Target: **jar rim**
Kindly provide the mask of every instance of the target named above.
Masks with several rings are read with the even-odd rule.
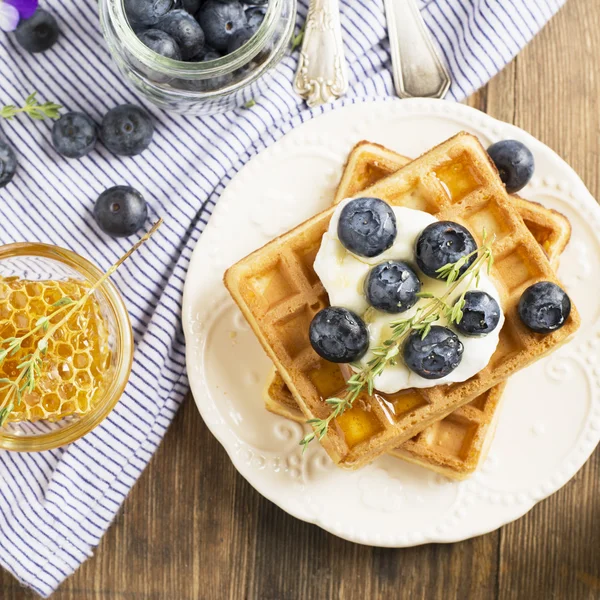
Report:
[[[244,66],[261,51],[277,29],[279,19],[282,9],[282,0],[273,0],[269,3],[265,17],[258,30],[248,42],[232,53],[212,61],[202,62],[192,62],[180,61],[161,56],[146,46],[135,33],[126,14],[123,0],[108,1],[108,13],[113,27],[120,41],[129,53],[155,72],[177,78],[188,79],[203,79],[231,72]]]
[[[102,401],[97,404],[96,408],[80,418],[67,427],[31,437],[14,435],[0,431],[0,449],[14,451],[36,452],[60,447],[75,441],[88,433],[103,421],[110,413],[122,395],[130,376],[133,360],[134,340],[129,315],[122,296],[112,281],[106,280],[97,290],[107,302],[116,322],[117,353],[114,377],[102,396]],[[93,286],[104,273],[89,260],[70,250],[53,245],[41,243],[20,242],[0,246],[0,260],[31,256],[54,260],[74,270]]]

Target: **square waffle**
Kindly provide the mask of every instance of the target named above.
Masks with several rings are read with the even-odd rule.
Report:
[[[375,183],[363,193],[394,205],[425,210],[441,220],[451,220],[467,226],[480,243],[483,229],[496,236],[494,276],[506,318],[497,349],[486,368],[465,382],[419,390],[411,389],[394,394],[362,394],[350,409],[333,421],[321,443],[333,460],[342,467],[357,468],[407,441],[421,431],[562,344],[580,325],[575,306],[563,328],[548,335],[534,334],[522,324],[517,314],[518,299],[526,287],[543,280],[559,283],[544,252],[528,229],[508,196],[495,168],[479,141],[471,134],[461,133],[428,152],[395,173]],[[313,268],[314,259],[335,208],[331,207],[244,258],[227,271],[223,280],[307,418],[326,418],[331,410],[324,400],[345,390],[344,378],[338,365],[322,362],[309,344],[308,329],[313,316],[328,304],[328,297]]]
[[[455,479],[462,479],[474,472],[484,459],[493,436],[505,383],[501,382],[468,404],[455,410],[444,419],[431,425],[398,448],[391,450],[389,454],[420,465]],[[407,164],[410,160],[382,146],[368,142],[359,142],[350,154],[335,196],[336,204],[345,198],[353,196]],[[536,203],[513,197],[525,223],[546,253],[554,268],[570,237],[571,228],[568,219],[561,214]],[[265,403],[267,410],[304,424],[306,419],[279,373],[274,369],[269,378],[265,392]]]

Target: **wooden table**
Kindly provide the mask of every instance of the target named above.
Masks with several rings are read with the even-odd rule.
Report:
[[[404,599],[583,599],[600,598],[600,450],[596,453],[570,483],[523,518],[491,534],[453,545],[429,545],[408,549],[381,549],[364,547],[337,539],[315,527],[294,519],[263,498],[238,475],[221,446],[207,430],[190,397],[180,411],[161,446],[94,555],[53,597],[57,600],[220,600],[224,598],[270,600],[337,598],[363,600],[367,598]],[[573,166],[596,197],[600,191],[600,6],[598,0],[570,0],[528,48],[469,103],[500,119],[523,127],[562,155]],[[0,599],[35,598],[6,573],[0,572]]]

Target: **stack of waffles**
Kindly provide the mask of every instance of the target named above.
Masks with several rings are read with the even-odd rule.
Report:
[[[345,198],[364,196],[380,198],[394,206],[402,206],[428,212],[440,219],[462,223],[480,243],[484,229],[495,236],[493,276],[502,299],[506,319],[500,335],[499,344],[487,367],[465,382],[424,389],[407,389],[395,394],[363,393],[347,411],[332,421],[321,443],[336,464],[348,468],[360,468],[385,452],[457,479],[467,478],[481,463],[492,439],[506,378],[563,344],[579,327],[579,317],[574,307],[564,327],[548,335],[535,334],[522,324],[517,313],[518,300],[525,289],[537,281],[557,281],[554,270],[570,236],[570,222],[561,214],[515,196],[508,196],[493,164],[476,138],[463,132],[413,161],[370,142],[360,142],[350,153],[333,205]],[[266,408],[272,412],[300,422],[330,415],[326,399],[340,394],[345,388],[344,370],[316,355],[308,339],[309,324],[316,313],[330,304],[326,293],[312,265],[334,210],[334,206],[259,249],[229,269],[224,277],[227,287],[276,367],[265,392]]]

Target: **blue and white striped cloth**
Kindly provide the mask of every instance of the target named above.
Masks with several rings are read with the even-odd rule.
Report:
[[[108,109],[122,102],[142,103],[155,116],[156,134],[151,148],[136,158],[117,158],[101,147],[81,160],[63,160],[53,151],[50,139],[51,124],[20,118],[1,124],[1,133],[18,151],[21,166],[12,183],[0,191],[0,243],[35,240],[68,247],[105,269],[128,248],[128,242],[110,239],[97,229],[92,218],[93,202],[100,192],[113,184],[130,184],[142,191],[152,207],[149,221],[161,216],[166,220],[158,235],[119,270],[114,279],[129,307],[136,340],[135,364],[126,392],[109,418],[91,434],[66,448],[35,454],[0,453],[0,563],[26,585],[46,597],[93,552],[134,483],[150,459],[188,389],[185,371],[184,342],[180,321],[182,291],[190,254],[226,184],[241,166],[297,124],[336,106],[307,110],[291,88],[297,57],[287,57],[278,67],[268,95],[257,99],[256,107],[202,119],[173,115],[158,111],[126,87],[112,63],[99,30],[96,1],[42,0],[41,4],[58,16],[63,34],[54,48],[40,56],[22,52],[11,35],[0,34],[0,104],[19,104],[34,90],[42,101],[53,100],[72,110],[82,110],[98,121]],[[517,54],[562,5],[565,0],[430,0],[422,3],[422,13],[452,73],[451,99],[462,100],[486,82]],[[338,105],[373,96],[393,95],[389,50],[382,0],[342,0],[342,22],[352,83],[347,98]],[[299,0],[298,27],[304,21],[308,0]]]

